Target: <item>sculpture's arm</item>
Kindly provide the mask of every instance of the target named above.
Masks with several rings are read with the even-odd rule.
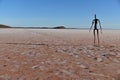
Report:
[[[94,23],[94,19],[92,22],[91,28],[90,26],[89,33],[92,28]]]
[[[102,34],[102,29],[100,20],[98,20],[99,22],[99,24],[101,32]]]

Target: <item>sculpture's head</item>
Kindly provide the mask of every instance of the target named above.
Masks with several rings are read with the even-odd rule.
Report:
[[[94,16],[96,20],[96,13]]]

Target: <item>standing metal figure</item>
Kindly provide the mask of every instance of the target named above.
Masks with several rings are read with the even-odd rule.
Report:
[[[100,20],[96,18],[96,14],[94,15],[95,19],[93,19],[92,24],[90,30],[92,29],[92,28],[94,24],[94,31],[93,29],[94,39],[94,46],[95,44],[95,40],[96,38],[95,31],[97,31],[98,45],[99,45],[99,31],[97,27],[98,22],[101,30],[101,34],[102,33],[102,29],[101,25]],[[89,30],[89,32],[90,32],[90,31]]]

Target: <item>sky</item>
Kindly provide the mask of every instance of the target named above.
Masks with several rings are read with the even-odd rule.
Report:
[[[94,18],[94,14],[96,14],[98,19],[100,19],[102,27],[105,28],[107,28],[120,29],[120,1],[118,0],[0,0],[0,24],[3,24],[15,27],[24,27],[22,26],[29,27],[50,27],[63,26],[73,28],[89,28],[91,25],[91,23]]]

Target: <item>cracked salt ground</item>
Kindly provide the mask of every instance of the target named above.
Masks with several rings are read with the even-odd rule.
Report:
[[[90,35],[87,31],[71,30],[49,30],[31,30],[33,29],[27,30],[28,29],[24,30],[21,29],[17,30],[11,29],[9,32],[10,34],[5,33],[6,29],[5,31],[4,29],[2,34],[0,34],[1,39],[0,54],[0,79],[7,80],[115,80],[119,79],[119,75],[120,63],[119,65],[120,59],[120,47],[119,42],[113,40],[116,39],[111,37],[114,35],[110,35],[110,39],[105,38],[110,34],[107,34],[103,35],[104,37],[101,41],[101,46],[93,46],[92,40],[91,36],[87,36]],[[14,42],[18,44],[5,44],[8,43],[14,43]],[[119,34],[115,33],[111,33],[116,35],[114,37]],[[14,32],[14,34],[10,32],[10,31]],[[81,35],[79,34],[84,34],[85,35]],[[110,45],[114,44],[114,46]],[[79,35],[81,36],[75,36]],[[23,36],[24,33],[24,38]],[[43,44],[45,45],[40,45]]]
[[[66,47],[62,48],[62,47],[57,48],[57,52],[66,53],[72,56],[76,56],[77,54],[78,58],[81,54],[82,55],[95,56],[96,53],[95,52],[90,50],[90,49],[85,48],[87,47],[74,47],[74,49],[71,45],[71,47],[68,47],[64,48]]]

